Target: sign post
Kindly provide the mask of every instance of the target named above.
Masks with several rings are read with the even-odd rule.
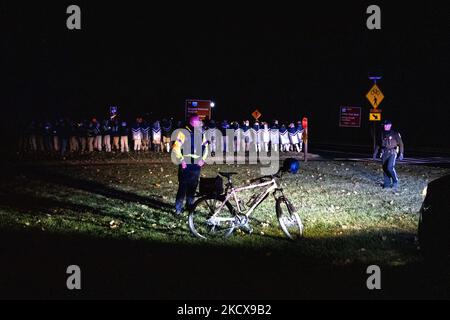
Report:
[[[381,121],[381,114],[382,110],[378,108],[381,103],[384,99],[384,95],[381,90],[377,85],[377,81],[383,78],[380,76],[371,76],[368,78],[375,83],[374,84],[370,91],[367,93],[366,97],[374,108],[370,110],[369,121],[373,122],[373,151],[376,147],[376,123]]]
[[[308,138],[309,140],[308,131],[308,118],[304,117],[302,120],[302,126],[304,130],[303,136],[304,144],[304,161],[307,162],[308,160]]]

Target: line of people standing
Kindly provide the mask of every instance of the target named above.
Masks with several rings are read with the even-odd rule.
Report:
[[[39,123],[33,120],[19,139],[19,151],[24,152],[39,152],[59,154],[64,155],[68,153],[117,152],[126,153],[132,150],[139,151],[145,151],[149,150],[170,152],[170,147],[171,135],[174,129],[172,120],[163,119],[162,121],[146,121],[141,118],[137,118],[135,122],[130,125],[127,121],[116,119],[111,119],[100,121],[93,117],[90,121],[81,121],[77,122],[64,119],[53,122],[46,121]]]
[[[280,152],[291,152],[289,151],[301,152],[303,148],[304,132],[301,121],[289,123],[290,125],[280,124],[276,119],[270,126],[268,122],[262,122],[256,121],[252,126],[248,120],[244,121],[240,125],[238,121],[229,122],[225,120],[218,125],[214,120],[210,120],[204,128],[207,138],[211,145],[211,152],[213,156],[219,150],[226,152],[231,150],[235,152],[245,151],[246,152],[267,152],[271,151]],[[226,136],[227,132],[232,132],[233,136],[232,141]]]
[[[176,128],[183,128],[181,120],[176,122],[171,119],[151,121],[138,117],[132,124],[118,118],[103,120],[93,118],[89,121],[81,121],[77,122],[64,119],[59,120],[53,123],[47,121],[40,123],[33,121],[19,141],[19,150],[26,152],[43,152],[64,155],[68,153],[76,154],[81,153],[106,152],[106,153],[115,152],[127,153],[131,151],[140,152],[152,151],[170,153],[172,148],[171,135]],[[211,120],[203,124],[203,129],[211,146],[210,150],[212,155],[219,151],[232,151],[236,152],[245,151],[260,152],[264,151],[287,152],[292,151],[301,153],[303,146],[303,129],[300,120],[296,123],[282,124],[275,120],[270,124],[266,122],[255,122],[251,125],[248,120],[242,122],[234,121],[230,123],[226,120],[219,122]],[[234,135],[230,139],[225,136],[230,132]]]

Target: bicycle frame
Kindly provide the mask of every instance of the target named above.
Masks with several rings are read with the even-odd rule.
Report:
[[[220,207],[216,209],[213,216],[213,220],[218,221],[231,221],[235,218],[230,218],[214,217],[217,213],[221,211],[225,205],[229,200],[233,198],[237,204],[238,213],[243,214],[239,204],[240,203],[240,199],[238,195],[241,192],[250,190],[258,188],[267,187],[264,191],[259,194],[256,199],[257,199],[250,209],[244,214],[248,218],[259,205],[265,200],[267,195],[276,191],[280,189],[274,177],[271,181],[266,182],[243,187],[236,188],[232,187],[231,191],[227,192],[227,195],[225,199],[222,203]]]

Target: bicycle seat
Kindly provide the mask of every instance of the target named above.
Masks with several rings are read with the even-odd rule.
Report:
[[[233,175],[237,175],[239,173],[233,172],[219,172],[219,176],[220,175],[223,177],[228,179],[229,181]]]

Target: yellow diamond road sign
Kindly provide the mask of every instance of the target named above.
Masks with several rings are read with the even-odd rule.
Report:
[[[384,96],[379,87],[375,84],[366,96],[372,105],[374,109],[377,109],[378,107],[384,99]]]
[[[254,120],[258,120],[262,115],[258,110],[255,110],[252,114],[252,116],[256,119]]]

